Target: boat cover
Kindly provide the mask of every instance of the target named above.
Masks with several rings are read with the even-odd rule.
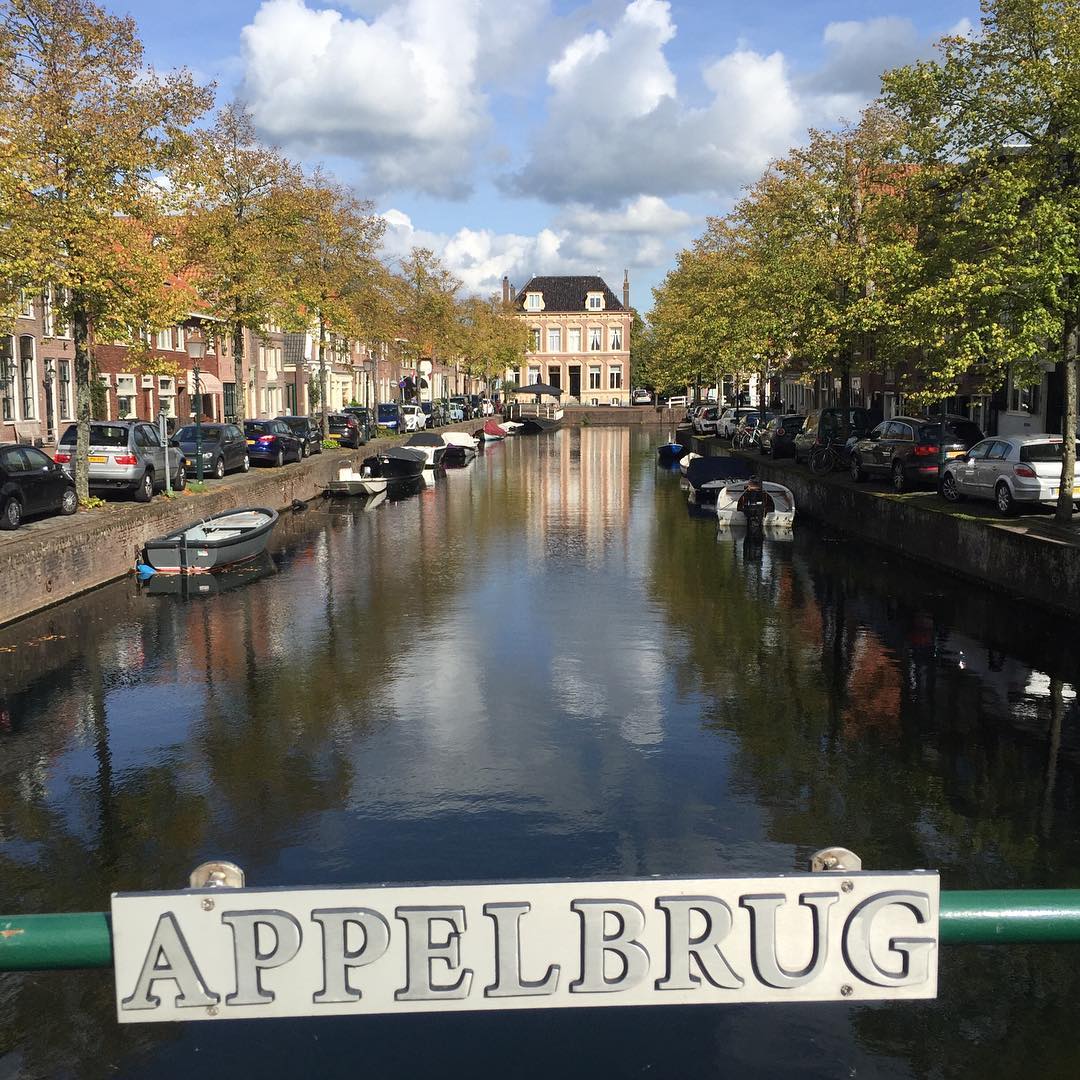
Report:
[[[692,459],[686,471],[686,480],[696,489],[706,483],[718,480],[747,480],[753,475],[752,466],[741,458],[724,456],[708,457],[703,456]]]
[[[490,419],[484,423],[483,429],[484,433],[501,438],[505,437],[507,433],[495,420]]]
[[[476,449],[478,444],[477,439],[465,432],[446,432],[441,435],[447,446]]]
[[[405,445],[407,446],[422,446],[439,447],[447,444],[441,434],[426,432],[420,432],[411,436]]]
[[[424,451],[416,448],[405,446],[396,446],[385,449],[384,456],[412,462],[427,462],[427,456]]]

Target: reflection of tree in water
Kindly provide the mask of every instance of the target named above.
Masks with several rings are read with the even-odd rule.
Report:
[[[702,723],[737,736],[735,774],[767,813],[769,838],[796,847],[801,862],[813,847],[840,842],[860,853],[867,868],[940,868],[944,889],[1080,886],[1080,837],[1076,835],[1077,762],[1062,760],[1063,729],[1077,726],[1076,702],[1062,698],[1062,681],[1077,682],[1077,661],[1047,621],[1000,598],[982,596],[852,545],[826,545],[804,523],[794,545],[773,545],[770,558],[744,563],[729,545],[717,545],[707,524],[687,523],[678,494],[659,492],[650,596],[665,608],[686,648],[674,656],[680,688],[711,691],[714,699]],[[935,1004],[857,1010],[854,1029],[868,1050],[907,1058],[917,1076],[1080,1076],[1080,1059],[1070,1017],[1080,988],[1072,948],[948,948],[941,957],[941,999]],[[995,681],[1005,666],[1025,666],[1055,669],[1036,720],[1024,724]],[[971,647],[986,663],[972,664]]]

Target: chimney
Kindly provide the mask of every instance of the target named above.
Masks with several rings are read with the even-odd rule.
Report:
[[[628,270],[624,270],[623,295],[622,301],[624,308],[630,309],[630,288],[628,276]]]
[[[510,291],[510,285],[508,276],[504,275],[502,282],[502,297],[504,303],[509,303],[511,298]]]

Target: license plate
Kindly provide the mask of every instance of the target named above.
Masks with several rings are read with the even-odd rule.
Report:
[[[948,459],[949,458],[954,458],[963,457],[967,451],[959,450],[955,450],[953,451],[948,451],[946,455]]]
[[[247,439],[247,444],[250,445],[255,445],[256,441],[256,440],[252,438],[248,438],[250,439]]]
[[[192,460],[188,458],[184,458],[182,463],[186,466],[190,466],[193,464]]]
[[[105,463],[108,459],[106,455],[90,455],[87,460],[92,463]]]
[[[939,946],[939,881],[936,873],[793,874],[767,877],[258,890],[225,888],[112,896],[112,921],[117,1015],[121,1023],[320,1015],[707,1003],[715,1006],[760,1002],[920,999],[936,997]]]
[[[339,433],[330,432],[327,437],[330,440],[340,440],[341,436]]]

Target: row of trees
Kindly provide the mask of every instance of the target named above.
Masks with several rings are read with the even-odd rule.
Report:
[[[333,338],[395,343],[414,357],[458,358],[468,375],[491,378],[525,354],[525,330],[495,301],[459,298],[460,285],[429,250],[416,249],[395,268],[379,258],[385,223],[369,203],[318,170],[308,172],[277,149],[259,144],[248,114],[238,103],[221,108],[211,124],[202,123],[214,104],[214,87],[200,85],[186,69],[162,75],[146,67],[136,24],[85,0],[0,0],[0,274],[0,309],[13,313],[19,290],[38,292],[51,283],[62,298],[57,315],[73,328],[78,439],[75,466],[77,490],[85,500],[94,341],[124,343],[146,372],[161,364],[150,355],[147,330],[173,325],[198,310],[234,346],[239,414],[246,415],[244,333],[272,325],[312,332],[318,344],[321,408],[326,409],[325,379],[328,345]]]
[[[1017,386],[1041,381],[1046,360],[1059,366],[1063,391],[1064,459],[1058,517],[1072,516],[1080,282],[1080,0],[983,0],[981,29],[970,37],[946,37],[939,44],[939,58],[885,74],[882,95],[853,123],[831,132],[810,131],[806,144],[773,163],[726,217],[709,218],[704,232],[655,291],[650,331],[642,341],[636,378],[663,390],[713,380],[717,373],[775,375],[781,368],[840,376],[845,401],[853,371],[865,369],[872,354],[874,369],[896,368],[904,392],[923,404],[949,397],[961,387],[986,393],[1000,386],[1010,371]]]

